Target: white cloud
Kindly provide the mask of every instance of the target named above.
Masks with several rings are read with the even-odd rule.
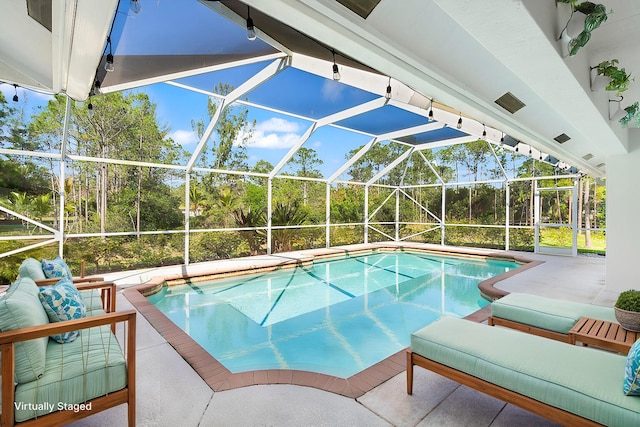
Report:
[[[197,142],[198,138],[196,132],[191,130],[177,130],[168,135],[175,141],[175,142],[183,146],[189,144]]]
[[[332,80],[325,79],[322,88],[322,96],[324,100],[333,102],[338,100],[342,97],[342,93],[346,86],[338,83]]]
[[[248,141],[247,145],[255,148],[272,149],[278,149],[289,148],[299,141],[301,135],[298,132],[300,128],[299,124],[279,118],[270,118],[270,119],[257,123],[252,136]],[[240,141],[243,136],[239,134]]]
[[[276,149],[291,148],[300,138],[300,134],[290,133],[279,134],[277,133],[265,133],[261,131],[256,131],[247,145],[257,148]]]
[[[258,123],[256,126],[256,131],[262,132],[266,133],[271,131],[274,132],[295,133],[299,130],[299,126],[297,123],[288,121],[283,119],[274,117],[262,122]]]

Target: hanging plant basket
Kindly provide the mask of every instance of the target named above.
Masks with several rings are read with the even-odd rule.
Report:
[[[598,92],[603,90],[609,85],[612,80],[612,78],[601,74],[596,73],[594,78],[592,79],[591,84],[591,90],[595,92]]]
[[[580,2],[577,0],[558,0],[558,2],[570,4],[572,12],[571,16],[562,32],[560,39],[565,41],[568,55],[573,56],[578,52],[580,48],[585,46],[590,39],[592,31],[599,27],[601,24],[607,20],[607,14],[606,7],[602,4],[597,4],[587,1]]]
[[[631,124],[635,124],[635,126],[640,127],[640,106],[638,102],[635,103],[623,109],[628,113],[618,122],[622,125],[621,126],[626,128]]]
[[[591,69],[596,71],[596,76],[593,78],[591,87],[593,91],[605,89],[608,91],[615,91],[617,96],[621,96],[628,89],[630,84],[634,80],[629,73],[628,75],[625,69],[618,67],[618,59],[612,59],[603,61]]]

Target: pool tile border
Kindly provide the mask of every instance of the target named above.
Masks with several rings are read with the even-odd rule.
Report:
[[[256,370],[233,374],[152,304],[145,296],[153,292],[165,283],[186,281],[190,276],[183,274],[154,278],[145,284],[124,289],[123,294],[129,301],[200,376],[213,391],[223,391],[253,385],[286,384],[311,387],[352,398],[357,398],[402,372],[406,370],[406,348],[347,379],[314,372],[284,369]],[[479,284],[482,293],[492,300],[502,297],[506,292],[494,287],[497,282],[541,263],[510,255],[502,254],[498,255],[468,250],[463,252],[456,248],[444,250],[438,247],[437,251],[477,256],[496,257],[518,261],[524,264],[518,268],[485,281]],[[294,258],[256,267],[268,271],[312,261],[314,257],[322,257],[352,254],[373,249],[399,250],[403,249],[436,251],[422,246],[407,245],[369,246],[364,248],[316,250],[308,259]],[[490,305],[469,315],[466,319],[477,322],[485,322],[490,314]],[[249,266],[245,269],[221,270],[199,274],[199,278],[221,275],[234,275],[257,266]]]

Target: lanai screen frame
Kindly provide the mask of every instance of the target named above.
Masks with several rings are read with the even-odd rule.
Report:
[[[59,161],[59,228],[55,229],[4,207],[0,206],[0,210],[51,232],[53,236],[20,236],[0,237],[1,240],[42,239],[43,241],[18,249],[0,254],[0,258],[57,242],[59,255],[64,257],[64,242],[66,238],[154,235],[184,233],[184,265],[190,264],[189,249],[190,233],[230,231],[265,230],[267,234],[267,255],[272,253],[272,230],[286,228],[325,227],[325,247],[331,247],[331,228],[343,226],[364,226],[363,243],[369,243],[369,230],[380,233],[389,239],[398,242],[412,238],[420,234],[440,228],[440,244],[445,245],[447,226],[467,226],[505,229],[505,250],[509,250],[509,229],[524,227],[510,225],[509,198],[510,183],[517,181],[535,181],[547,179],[574,178],[574,188],[581,174],[522,178],[509,178],[494,149],[500,143],[490,140],[504,135],[495,129],[491,129],[472,119],[466,118],[464,130],[469,136],[439,141],[434,144],[414,145],[398,140],[405,136],[447,126],[453,127],[460,116],[436,105],[426,97],[425,108],[420,108],[400,100],[384,96],[353,108],[316,120],[304,117],[312,123],[300,139],[268,174],[232,170],[194,167],[196,160],[213,132],[223,109],[235,103],[258,108],[265,108],[239,99],[246,93],[279,72],[295,63],[306,69],[324,66],[327,62],[303,56],[296,57],[277,55],[266,67],[226,96],[208,92],[204,94],[218,99],[218,108],[188,162],[184,165],[173,165],[115,159],[107,159],[74,155],[65,152],[69,137],[68,129],[71,111],[71,100],[67,97],[63,135],[60,153],[45,153],[0,149],[1,154],[52,158]],[[185,230],[142,231],[95,233],[64,233],[64,181],[66,160],[96,162],[181,170],[185,172]],[[414,128],[400,130],[381,135],[368,135],[372,138],[357,154],[347,161],[328,178],[313,178],[279,174],[290,159],[317,129],[323,126],[336,126],[334,122],[389,104],[428,117],[428,110],[434,110],[438,121]],[[262,227],[197,229],[192,231],[190,224],[190,185],[192,172],[216,173],[267,178],[267,225]],[[422,154],[422,150],[479,140],[482,136],[502,171],[503,178],[499,179],[461,182],[445,182],[427,158]],[[446,187],[472,184],[505,184],[506,225],[446,224]],[[277,226],[272,225],[273,201],[273,182],[276,178],[318,182],[326,184],[326,215],[324,224]],[[402,192],[407,196],[406,190],[420,187],[440,187],[442,192],[441,218],[435,215],[413,200],[420,208],[426,210],[435,220],[435,226],[425,231],[401,238],[399,232],[401,225],[409,223],[400,221],[399,200]],[[407,150],[381,170],[366,182],[339,180],[340,176],[375,144],[381,141],[390,141],[407,146]],[[331,204],[331,188],[333,184],[360,185],[364,187],[364,202],[363,223],[332,224],[330,220]],[[406,184],[401,181],[399,185],[381,184],[376,182],[414,153],[419,154],[439,182],[435,184]],[[395,219],[392,223],[395,233],[391,236],[375,228],[378,223],[371,220],[375,214],[369,211],[369,190],[373,187],[382,187],[392,190],[389,197],[395,196]],[[414,100],[419,95],[399,82],[393,81],[397,96]],[[202,91],[179,83],[169,81],[165,83],[187,90]],[[376,82],[386,78],[355,70]],[[293,116],[290,112],[271,110],[280,114]],[[521,143],[517,143],[509,148],[515,150]],[[535,152],[542,158],[543,153]],[[531,226],[523,228],[535,228],[535,224]]]

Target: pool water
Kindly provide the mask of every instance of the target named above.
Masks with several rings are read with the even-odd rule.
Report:
[[[310,371],[347,378],[409,346],[410,334],[446,314],[463,317],[487,305],[488,301],[481,297],[477,285],[481,281],[518,267],[517,262],[478,259],[407,252],[375,252],[370,254],[316,262],[312,265],[215,281],[166,287],[160,292],[148,298],[153,304],[233,373],[265,369],[290,369]]]

